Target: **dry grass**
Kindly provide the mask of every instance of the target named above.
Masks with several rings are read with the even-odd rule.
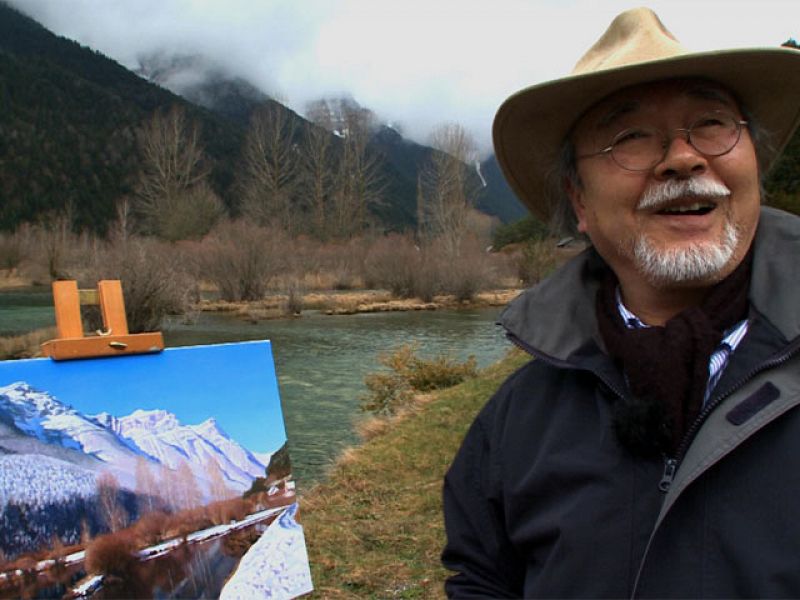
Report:
[[[443,475],[474,416],[507,375],[528,358],[516,351],[511,356],[474,379],[455,387],[423,397],[409,409],[380,425],[374,423],[364,426],[371,438],[362,445],[345,453],[332,470],[326,483],[313,488],[301,500],[301,510],[316,591],[314,598],[441,598],[447,573],[440,565],[439,556],[444,540],[440,493]]]
[[[29,287],[33,285],[33,280],[30,278],[21,276],[16,269],[0,269],[0,289],[4,290],[9,289]]]
[[[55,327],[51,327],[33,331],[29,333],[18,336],[6,337],[0,337],[0,360],[18,359],[42,356],[41,349],[41,344],[46,341],[53,339],[57,337],[57,331]]]

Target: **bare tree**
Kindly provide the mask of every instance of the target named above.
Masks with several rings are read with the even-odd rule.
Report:
[[[205,470],[210,487],[209,491],[210,499],[215,502],[227,500],[236,494],[226,484],[222,470],[219,464],[214,459],[209,459],[206,464]]]
[[[73,217],[71,206],[61,211],[47,213],[41,217],[35,229],[36,244],[40,252],[43,252],[48,275],[52,280],[69,278],[71,274],[67,270],[69,266],[70,256],[78,244],[77,237],[72,230]]]
[[[150,468],[146,459],[141,457],[137,458],[135,471],[136,483],[136,490],[139,497],[139,513],[142,515],[152,512],[156,509],[157,503],[156,499],[159,494],[157,480]]]
[[[327,239],[330,235],[328,216],[331,209],[329,205],[334,181],[334,165],[331,144],[331,132],[330,113],[325,100],[317,100],[306,107],[306,115],[313,125],[306,127],[303,139],[302,172],[302,188],[308,200],[311,217],[311,231],[319,239]]]
[[[348,238],[362,231],[368,224],[368,207],[381,202],[383,190],[378,155],[368,151],[368,143],[374,127],[374,115],[371,111],[358,107],[346,107],[343,111],[343,129],[344,143],[338,171],[337,184],[333,205],[333,216],[334,230],[338,237]]]
[[[205,235],[223,211],[222,203],[206,182],[210,170],[204,155],[198,128],[188,122],[184,111],[176,106],[168,112],[158,111],[138,131],[138,140],[142,161],[142,166],[136,188],[138,199],[138,209],[145,231],[171,241]]]
[[[336,163],[332,169],[333,179],[330,191],[326,198],[324,215],[326,233],[332,237],[349,238],[362,231],[369,223],[369,207],[381,202],[385,184],[380,175],[380,156],[368,149],[370,139],[375,127],[375,117],[373,113],[348,100],[321,100],[312,104],[308,113],[317,125],[326,129],[342,141],[336,148]]]
[[[6,277],[11,277],[25,258],[25,254],[22,245],[21,236],[15,233],[11,234],[7,233],[0,233],[0,270],[6,270]]]
[[[301,207],[297,205],[298,199],[297,193],[300,158],[298,149],[294,142],[295,134],[295,123],[287,109],[273,102],[261,106],[253,113],[244,146],[243,157],[243,172],[240,184],[242,192],[242,215],[258,225],[276,225],[289,232],[295,232]]]
[[[202,504],[202,495],[195,476],[187,462],[181,462],[175,473],[177,497],[177,506],[184,509],[194,508]]]
[[[432,135],[430,143],[435,150],[421,172],[419,184],[418,200],[423,206],[417,210],[424,220],[421,226],[424,237],[432,238],[439,237],[443,240],[445,251],[450,257],[459,256],[461,242],[468,229],[468,215],[475,202],[480,189],[477,178],[470,172],[477,158],[477,153],[475,143],[463,127],[457,124],[446,124],[436,129]]]
[[[127,519],[126,514],[119,501],[119,495],[120,487],[118,479],[111,472],[104,472],[96,479],[97,494],[97,498],[101,514],[111,532],[115,532],[123,528],[126,524]]]
[[[115,207],[115,220],[109,225],[109,239],[113,242],[122,244],[126,244],[134,232],[134,227],[133,204],[129,196],[123,196],[117,200]]]
[[[176,475],[176,471],[165,464],[161,463],[155,467],[156,477],[158,484],[159,496],[165,507],[169,510],[174,510],[179,508],[179,497],[178,484]]]

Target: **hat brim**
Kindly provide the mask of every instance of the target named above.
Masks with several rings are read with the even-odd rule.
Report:
[[[497,111],[493,126],[493,137],[496,157],[509,184],[523,203],[539,218],[548,221],[552,213],[551,203],[557,198],[561,184],[557,179],[558,158],[564,141],[574,123],[586,110],[611,93],[633,85],[665,79],[695,77],[713,80],[733,92],[767,133],[770,143],[761,149],[760,160],[765,172],[773,165],[800,122],[800,101],[797,94],[800,89],[800,52],[789,48],[766,48],[762,49],[743,49],[689,54],[617,68],[568,77],[525,88],[508,98]]]

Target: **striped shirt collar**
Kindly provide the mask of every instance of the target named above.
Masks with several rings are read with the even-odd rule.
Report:
[[[709,377],[705,397],[706,402],[716,385],[729,361],[730,357],[745,336],[749,328],[749,319],[744,319],[739,322],[724,332],[722,340],[710,357],[709,366]],[[619,287],[617,287],[616,294],[617,307],[620,315],[627,328],[632,329],[640,329],[650,327],[643,322],[625,306],[622,300]]]

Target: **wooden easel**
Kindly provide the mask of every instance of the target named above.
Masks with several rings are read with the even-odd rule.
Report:
[[[41,345],[44,354],[55,360],[61,360],[158,352],[164,349],[163,335],[159,332],[129,334],[120,280],[103,280],[98,283],[97,290],[79,290],[75,280],[55,281],[52,285],[58,338],[45,342]],[[81,303],[88,305],[99,304],[105,329],[89,335],[84,334],[80,310]]]

